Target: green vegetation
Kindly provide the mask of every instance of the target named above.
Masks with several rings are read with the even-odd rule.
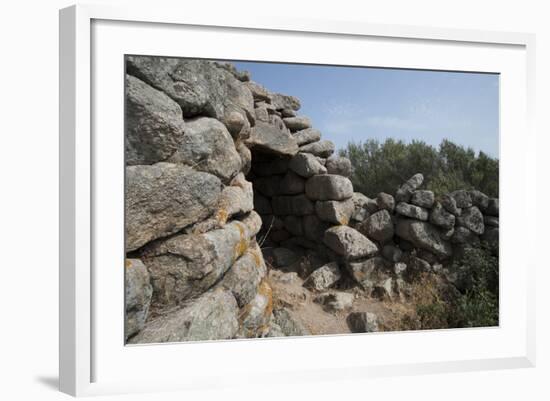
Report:
[[[447,140],[442,141],[438,148],[428,145],[422,141],[413,141],[409,144],[389,138],[383,144],[373,139],[357,143],[353,142],[349,143],[346,149],[340,151],[340,155],[350,158],[354,171],[351,177],[355,190],[373,198],[380,192],[394,193],[399,186],[414,174],[419,172],[424,175],[424,187],[433,191],[439,195],[459,189],[477,189],[492,197],[498,197],[498,182],[499,170],[498,159],[492,158],[483,152],[475,153],[473,149],[457,145]]]

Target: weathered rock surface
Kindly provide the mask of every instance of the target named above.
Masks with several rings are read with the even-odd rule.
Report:
[[[149,166],[132,166],[126,167],[126,197],[125,201],[126,223],[126,251],[134,250],[142,246],[151,240],[172,234],[189,225],[204,219],[215,211],[221,192],[221,183],[218,178],[210,174],[196,171],[186,166],[164,163],[159,163]]]
[[[321,133],[317,129],[311,128],[305,128],[307,129],[297,131],[293,133],[293,136],[299,146],[305,145],[310,143],[319,141],[321,138]]]
[[[427,210],[421,207],[410,204],[405,203],[401,202],[396,205],[395,212],[403,216],[404,216],[423,221],[428,221],[429,214]]]
[[[290,160],[287,167],[297,174],[305,178],[311,177],[315,175],[319,175],[326,174],[327,170],[324,166],[320,164],[316,157],[311,154],[307,153],[298,153]]]
[[[410,202],[414,205],[429,209],[433,206],[435,199],[434,192],[427,190],[415,190],[412,194],[411,200]]]
[[[346,177],[350,177],[352,173],[352,168],[351,161],[347,158],[343,157],[339,157],[331,156],[326,161],[326,166],[328,174],[333,174],[340,175]]]
[[[138,79],[126,74],[126,98],[125,119],[126,123],[125,140],[125,156],[127,165],[152,164],[168,159],[180,145],[184,134],[184,123],[181,109],[178,104],[165,94],[157,90]]]
[[[457,224],[467,228],[473,232],[479,235],[483,234],[484,230],[484,219],[482,214],[480,210],[475,206],[463,209],[461,216],[457,218]]]
[[[481,212],[486,212],[487,209],[489,204],[489,197],[485,194],[480,191],[476,190],[471,190],[470,192],[469,190],[470,197],[474,206],[477,206]]]
[[[295,117],[291,117],[283,118],[283,121],[286,126],[290,131],[294,132],[302,130],[309,128],[311,128],[311,120],[308,118],[304,116],[297,116]]]
[[[407,181],[396,191],[395,200],[398,202],[409,202],[413,192],[422,185],[424,178],[422,174],[419,173],[414,175]]]
[[[437,202],[431,211],[430,216],[430,222],[447,230],[452,228],[455,224],[455,216],[446,210],[441,204],[442,203]]]
[[[337,263],[332,262],[317,269],[311,273],[304,283],[304,287],[313,289],[317,291],[324,291],[336,284],[341,277],[341,273]]]
[[[293,96],[285,95],[277,93],[271,93],[270,95],[271,99],[271,103],[276,110],[286,110],[284,109],[298,111],[301,106],[299,99]]]
[[[353,186],[351,182],[348,178],[337,175],[332,175],[327,174],[323,175],[315,175],[307,180],[305,190],[307,197],[313,200],[344,200],[352,197],[353,193]]]
[[[354,333],[360,333],[377,332],[379,329],[377,316],[373,313],[369,312],[354,312],[349,315],[347,320],[350,330]]]
[[[125,335],[126,339],[131,336],[140,331],[144,326],[148,313],[153,291],[148,271],[144,264],[138,259],[126,259],[125,264],[125,309],[126,313],[125,324]]]
[[[278,326],[281,332],[286,336],[299,336],[310,335],[309,330],[302,325],[292,314],[291,312],[286,309],[274,309],[273,312],[274,321]]]
[[[343,201],[317,201],[315,204],[315,209],[316,213],[321,220],[337,224],[343,225],[347,225],[349,221],[354,210],[354,204],[351,198]]]
[[[384,209],[389,211],[390,213],[394,211],[395,205],[395,200],[393,196],[389,194],[382,192],[380,193],[379,193],[376,199],[376,203],[379,209]]]
[[[461,210],[457,205],[456,200],[450,194],[446,194],[441,197],[441,203],[442,205],[447,211],[455,216],[459,216],[461,214]]]
[[[350,273],[355,280],[371,295],[382,298],[392,298],[392,279],[387,268],[387,266],[383,258],[377,256],[366,260],[354,262],[349,262],[347,266]]]
[[[159,317],[147,324],[144,329],[128,341],[132,343],[156,343],[190,341],[200,341],[230,339],[235,337],[239,328],[237,303],[231,292],[220,289],[206,293],[184,305],[182,309]]]
[[[310,153],[316,156],[326,158],[330,156],[334,153],[335,148],[334,144],[330,141],[326,140],[315,142],[300,146],[299,151],[306,153]]]
[[[262,337],[268,335],[270,325],[273,307],[273,299],[272,290],[267,281],[263,280],[259,286],[258,291],[252,301],[241,310],[239,317],[239,324],[240,328],[237,336],[243,338]]]
[[[421,221],[406,219],[401,219],[397,222],[396,229],[396,234],[400,237],[412,243],[419,248],[425,249],[443,258],[450,257],[452,254],[452,247],[448,242],[442,239],[438,230],[429,223]]]
[[[287,156],[292,156],[298,152],[298,146],[294,138],[288,133],[277,128],[270,124],[259,122],[251,129],[250,137],[245,141],[248,147],[268,153]]]
[[[465,190],[459,190],[451,193],[451,195],[454,199],[456,202],[456,206],[459,208],[468,208],[472,206],[472,200],[469,192]]]
[[[207,172],[215,175],[221,179],[225,184],[241,170],[241,158],[234,145],[232,138],[224,125],[215,119],[206,117],[200,117],[186,122],[185,127],[185,134],[177,151],[170,157],[169,161],[175,163],[182,163],[190,166],[197,170]]]
[[[369,238],[381,242],[385,242],[389,240],[393,237],[394,233],[393,221],[389,212],[385,209],[384,209],[370,215],[360,226],[359,230]]]
[[[335,226],[325,231],[324,237],[323,241],[327,246],[339,255],[351,260],[361,258],[368,257],[378,252],[378,247],[366,237],[356,230],[347,226]]]

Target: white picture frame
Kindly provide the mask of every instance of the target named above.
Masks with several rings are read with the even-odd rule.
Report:
[[[349,378],[360,380],[368,377],[407,374],[529,367],[535,364],[534,252],[525,251],[533,246],[527,237],[514,240],[525,250],[520,254],[511,247],[506,232],[523,221],[533,225],[536,220],[536,210],[523,191],[509,192],[507,182],[520,183],[526,189],[535,189],[535,135],[532,126],[534,103],[534,36],[529,34],[373,24],[345,21],[301,20],[271,16],[254,18],[227,18],[222,15],[186,15],[184,10],[79,5],[60,10],[60,381],[60,390],[75,396],[101,394],[202,388],[239,385],[234,376],[245,372],[258,383],[278,378],[285,381]],[[498,328],[320,337],[124,347],[123,339],[106,332],[120,332],[123,324],[122,282],[104,268],[106,263],[122,263],[123,248],[116,248],[123,234],[123,227],[115,228],[112,235],[105,232],[106,223],[116,225],[123,213],[123,204],[115,202],[114,210],[106,210],[101,198],[112,187],[114,199],[120,199],[123,164],[118,164],[123,134],[120,124],[121,116],[107,117],[120,110],[122,91],[118,79],[124,79],[120,55],[126,53],[264,60],[283,57],[276,50],[253,53],[253,35],[262,35],[262,40],[311,43],[311,53],[300,56],[287,47],[289,61],[329,62],[329,57],[315,51],[315,43],[339,41],[341,52],[334,51],[333,57],[349,57],[350,64],[365,65],[360,54],[352,54],[347,45],[364,46],[379,55],[380,65],[388,67],[498,72],[502,74],[501,111],[501,224],[503,228],[501,261],[504,271],[501,281],[501,324]],[[177,373],[158,372],[147,380],[137,377],[132,369],[139,361],[156,366],[163,360],[168,368],[182,355],[196,363],[192,370],[180,365]],[[159,39],[188,29],[193,38],[202,38],[205,49],[181,50],[176,54],[176,46]],[[219,33],[239,36],[245,43],[241,49],[214,49]],[[273,360],[270,369],[259,365],[248,371],[245,366],[267,355]],[[366,350],[372,348],[367,359],[358,351],[337,359],[335,350]],[[199,354],[208,360],[220,358],[215,368],[198,363]],[[374,348],[389,347],[397,355],[377,354]],[[427,347],[424,360],[412,351],[423,344]],[[326,353],[324,361],[317,359],[314,352],[322,346]],[[107,314],[105,303],[120,305]],[[468,59],[461,64],[452,60],[462,54]],[[93,136],[107,129],[115,134],[109,136]],[[523,211],[512,217],[511,206]],[[521,267],[507,270],[507,262]],[[131,31],[134,43],[123,33]],[[107,168],[115,173],[105,179]],[[101,244],[115,244],[109,251]],[[107,96],[113,101],[97,102]],[[455,350],[447,349],[449,344],[456,344]],[[108,90],[121,92],[115,97]],[[113,320],[119,313],[121,322]],[[461,343],[472,345],[467,350]]]

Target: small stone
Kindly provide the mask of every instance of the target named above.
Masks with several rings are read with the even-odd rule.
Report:
[[[294,132],[309,128],[311,128],[311,121],[308,117],[302,116],[299,116],[295,117],[287,117],[283,119],[283,121],[286,126],[290,131]]]
[[[427,210],[421,207],[402,202],[397,205],[395,211],[399,214],[404,216],[423,221],[427,221],[429,215]]]
[[[317,291],[323,291],[333,286],[341,277],[341,273],[337,263],[331,262],[313,271],[305,281],[303,285],[304,287],[313,289]]]
[[[457,205],[456,201],[451,195],[447,194],[446,194],[441,197],[441,203],[442,205],[447,211],[455,216],[460,216],[461,212],[461,210]]]
[[[434,203],[435,197],[433,192],[428,190],[417,190],[412,193],[411,201],[410,202],[415,205],[425,208],[431,208]]]
[[[485,194],[480,191],[476,190],[470,190],[469,193],[472,200],[473,205],[479,207],[480,211],[485,212],[487,210],[489,203],[489,197]]]
[[[340,157],[332,156],[326,160],[326,166],[328,174],[333,174],[340,175],[346,177],[350,177],[352,173],[352,167],[351,162],[348,158],[344,157]]]
[[[472,206],[472,200],[469,192],[465,190],[458,190],[451,193],[451,196],[455,199],[457,207],[462,209],[463,208],[468,208]]]
[[[319,141],[321,138],[321,134],[319,130],[312,128],[306,128],[308,129],[301,130],[293,133],[293,136],[299,146],[306,145],[315,142]]]
[[[414,175],[397,190],[395,198],[397,202],[409,202],[413,192],[422,185],[424,178],[422,174],[418,173]]]
[[[467,228],[463,226],[458,226],[460,227],[455,227],[454,233],[453,234],[451,240],[454,244],[463,244],[475,242],[478,242],[479,238],[478,239],[477,235]]]
[[[315,206],[316,213],[321,220],[337,224],[347,225],[354,210],[354,205],[352,199],[348,199],[343,201],[316,201]]]
[[[304,326],[294,315],[292,312],[286,309],[274,309],[273,312],[274,323],[276,323],[279,327],[281,332],[286,336],[302,336],[312,334]]]
[[[378,251],[378,247],[366,237],[356,230],[347,226],[335,226],[325,231],[324,237],[323,241],[327,246],[339,255],[343,256],[347,259],[355,259],[372,256]]]
[[[303,153],[310,153],[316,156],[326,158],[330,156],[334,153],[335,147],[333,142],[326,140],[315,142],[300,146],[299,151]]]
[[[377,316],[373,313],[367,312],[354,312],[349,315],[347,319],[348,325],[350,329],[354,333],[362,333],[375,332],[379,331],[378,320]]]
[[[430,222],[436,225],[448,230],[454,227],[455,221],[455,216],[449,212],[443,207],[441,203],[437,202],[433,208],[430,213]]]
[[[314,301],[324,306],[327,311],[339,311],[351,308],[355,299],[354,294],[342,292],[331,292],[329,293],[321,294],[316,297]]]
[[[299,153],[293,157],[288,164],[288,168],[295,172],[297,174],[305,178],[311,177],[315,175],[319,175],[326,174],[327,172],[326,168],[320,164],[316,157],[311,154],[307,153]]]
[[[379,209],[384,209],[389,211],[390,213],[394,211],[395,205],[395,201],[393,196],[389,194],[382,192],[380,193],[379,193],[376,199],[376,203]]]

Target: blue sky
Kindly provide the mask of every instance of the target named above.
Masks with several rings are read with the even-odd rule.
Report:
[[[315,127],[322,132],[323,138],[333,141],[338,148],[344,148],[349,141],[361,141],[371,137],[382,141],[389,137],[409,142],[414,139],[419,139],[437,147],[445,138],[498,158],[498,108],[499,100],[498,75],[488,74],[368,68],[341,67],[267,63],[235,62],[236,68],[250,71],[253,79],[270,90],[296,96],[302,101],[302,107],[298,113],[311,117]]]

